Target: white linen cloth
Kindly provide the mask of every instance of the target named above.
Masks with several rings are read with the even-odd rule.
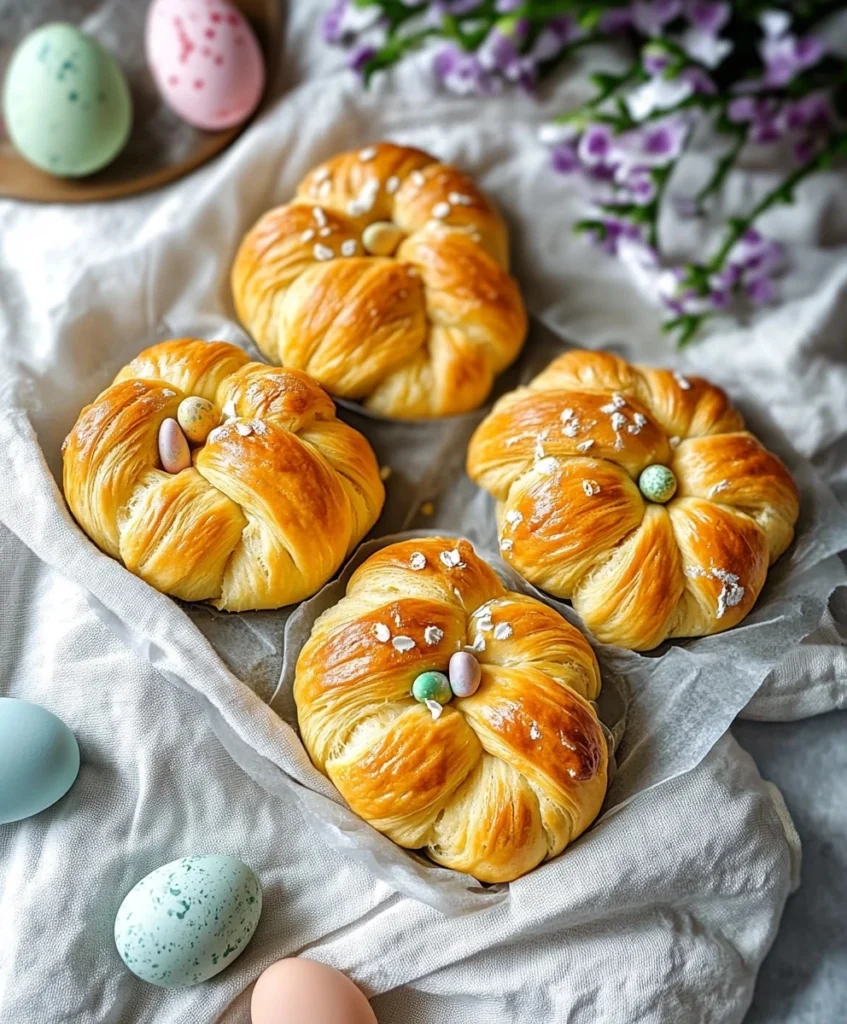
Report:
[[[160,649],[148,643],[138,658],[103,625],[110,611],[90,593],[115,594],[141,635],[165,635],[181,611],[83,542],[69,546],[33,464],[3,459],[2,468],[18,467],[17,502],[5,501],[5,522],[37,555],[3,529],[0,568],[4,628],[0,637],[0,693],[32,698],[62,715],[79,737],[84,757],[80,780],[56,810],[0,830],[0,935],[9,936],[0,963],[0,1019],[19,1021],[247,1021],[247,987],[262,968],[280,956],[302,951],[342,968],[372,994],[380,1021],[679,1020],[740,1021],[797,870],[797,839],[780,799],[730,737],[723,737],[694,770],[644,794],[601,823],[556,865],[556,886],[547,885],[548,867],[528,876],[509,901],[448,922],[435,910],[398,894],[360,865],[318,842],[292,802],[272,798],[233,762],[217,737],[273,732],[273,714],[217,660],[198,632],[180,629],[181,654],[209,684],[186,692]],[[125,202],[78,209],[0,204],[0,355],[17,367],[11,376],[54,474],[59,470],[58,444],[78,413],[80,379],[93,397],[136,350],[177,330],[241,339],[229,318],[227,267],[240,234],[266,206],[287,196],[310,165],[339,149],[386,135],[430,148],[475,171],[511,217],[517,269],[533,312],[587,345],[625,339],[640,358],[669,358],[656,331],[655,315],[627,286],[621,271],[568,234],[575,196],[546,170],[547,157],[535,141],[535,126],[575,91],[566,78],[539,106],[513,95],[491,103],[427,97],[415,62],[366,95],[344,74],[324,73],[337,59],[315,39],[316,4],[293,6],[286,45],[286,78],[297,85],[220,160],[169,189]],[[766,398],[800,451],[823,462],[837,485],[845,461],[832,454],[845,430],[845,362],[837,328],[847,300],[842,251],[815,252],[807,223],[817,215],[831,246],[838,226],[816,189],[786,223],[810,269],[792,280],[798,298],[754,327],[692,348],[690,362],[708,372],[744,373],[749,390]],[[143,985],[124,972],[111,942],[111,921],[124,892],[147,871],[181,854],[206,850],[239,855],[260,873],[267,902],[256,938],[232,969],[200,988],[169,993]],[[802,667],[783,665],[782,714],[812,713],[845,701],[839,649],[822,632]],[[804,671],[816,682],[832,671],[818,707],[796,692]],[[273,765],[277,752],[271,743],[258,753]]]

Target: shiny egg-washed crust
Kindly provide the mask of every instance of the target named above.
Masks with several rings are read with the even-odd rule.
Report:
[[[241,349],[226,343],[177,338],[146,349],[118,374],[111,386],[83,411],[63,446],[65,496],[72,513],[90,538],[103,550],[160,591],[190,601],[209,601],[222,610],[275,608],[304,599],[319,589],[378,518],[385,496],[374,454],[363,436],[336,418],[333,402],[305,373],[253,363]],[[173,475],[163,470],[158,455],[158,432],[163,419],[176,417],[181,400],[198,395],[231,414],[192,455],[193,466]]]
[[[736,626],[748,614],[764,585],[768,568],[790,545],[799,511],[798,491],[784,464],[745,429],[743,419],[722,390],[701,378],[683,376],[667,370],[635,366],[609,353],[573,350],[558,358],[528,385],[503,397],[475,432],[468,449],[468,475],[497,499],[501,553],[527,580],[572,603],[599,641],[638,650],[651,649],[668,638],[708,635]],[[645,501],[636,483],[640,472],[652,463],[670,466],[678,482],[677,494],[665,506]]]
[[[511,881],[559,853],[591,824],[600,809],[607,788],[607,745],[592,702],[601,689],[598,664],[585,638],[555,611],[533,598],[507,590],[466,540],[426,538],[393,544],[368,558],[350,579],[345,597],[317,620],[297,662],[294,690],[301,734],[315,766],[332,780],[353,811],[404,848],[424,848],[435,861],[488,882]],[[473,696],[453,699],[437,718],[410,696],[414,677],[430,669],[446,672],[451,654],[471,646],[482,667],[482,684]]]
[[[232,268],[232,289],[238,315],[270,362],[305,370],[335,396],[360,401],[376,412],[399,418],[441,417],[475,409],[485,401],[494,380],[517,356],[526,337],[527,319],[517,285],[508,272],[508,237],[503,221],[469,177],[420,150],[384,143],[338,155],[315,168],[302,180],[292,201],[265,213],[243,239]],[[391,222],[405,237],[391,257],[370,256],[362,246],[363,230],[374,222]]]

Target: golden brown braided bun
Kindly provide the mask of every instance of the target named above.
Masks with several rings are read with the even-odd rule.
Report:
[[[382,143],[337,156],[313,169],[299,185],[294,200],[265,214],[243,239],[232,270],[232,288],[238,315],[270,362],[305,370],[333,395],[362,402],[374,411],[397,418],[440,417],[475,409],[485,401],[495,377],[516,358],[526,337],[527,321],[517,285],[508,272],[507,230],[495,210],[467,176],[417,149]]]
[[[530,597],[508,591],[466,540],[427,538],[390,545],[367,559],[350,579],[345,597],[318,619],[297,663],[294,691],[302,737],[316,767],[331,779],[354,812],[403,847],[424,848],[435,861],[488,882],[513,880],[562,850],[594,821],[606,793],[608,752],[592,701],[599,694],[600,678],[595,656],[582,635],[555,611]],[[413,680],[427,670],[447,671],[449,658],[469,644],[482,667],[482,682],[472,697],[454,697],[437,717],[410,695]]]
[[[638,650],[651,649],[667,638],[706,635],[736,626],[747,615],[761,592],[769,567],[792,542],[799,505],[798,492],[785,466],[752,436],[722,390],[700,378],[687,379],[670,371],[634,366],[611,354],[574,350],[560,357],[529,384],[503,397],[472,438],[467,460],[469,476],[497,498],[501,549],[505,558],[531,582],[559,597],[569,599],[598,640]],[[641,489],[651,490],[641,472],[655,464],[670,468],[678,486],[672,498],[647,500]]]
[[[274,608],[304,599],[318,590],[377,519],[385,496],[374,454],[363,436],[336,418],[333,402],[305,373],[253,363],[241,349],[227,343],[180,339],[153,345],[122,370],[95,402],[84,409],[64,445],[64,492],[73,515],[99,547],[160,591],[191,601],[208,601],[225,610]],[[158,432],[163,420],[176,417],[179,404],[187,395],[208,399],[225,420],[192,455],[192,466],[174,474],[163,471],[159,457]]]

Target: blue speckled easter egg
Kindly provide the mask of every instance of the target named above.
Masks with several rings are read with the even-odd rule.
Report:
[[[9,136],[15,147],[27,161],[54,175],[71,177],[87,175],[105,166],[120,152],[128,138],[132,119],[131,98],[125,78],[115,59],[94,40],[71,25],[52,22],[27,35],[13,53],[6,75],[3,93],[3,112]]]
[[[60,799],[74,783],[80,767],[80,753],[76,739],[65,723],[45,708],[22,699],[0,698],[0,824],[21,820],[40,812]]]
[[[222,971],[240,955],[256,929],[262,908],[262,892],[257,876],[248,866],[235,858],[221,855],[196,855],[175,860],[153,871],[134,886],[123,900],[115,920],[115,941],[120,956],[128,968],[143,980],[161,987],[189,986],[206,980]]]

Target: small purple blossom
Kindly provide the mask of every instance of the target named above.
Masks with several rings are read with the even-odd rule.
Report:
[[[525,0],[496,0],[495,7],[496,13],[505,14],[510,13],[522,6]]]
[[[578,155],[573,145],[569,143],[561,143],[553,147],[551,154],[551,163],[553,168],[557,173],[566,174],[570,174],[580,169],[582,166]]]
[[[762,25],[764,36],[760,46],[760,51],[766,70],[763,82],[769,87],[787,85],[796,75],[819,62],[825,54],[825,47],[822,40],[814,36],[798,37],[789,32],[790,19],[781,12],[771,11],[762,16]]]
[[[352,50],[348,59],[348,67],[357,73],[362,73],[366,65],[378,52],[376,46],[369,44],[362,44],[357,46]]]
[[[647,36],[655,36],[660,35],[665,26],[678,17],[682,12],[683,5],[681,0],[637,0],[631,4],[632,20],[634,27],[643,34]]]
[[[730,18],[732,12],[730,3],[709,2],[705,0],[689,0],[685,9],[686,16],[694,27],[700,31],[714,36],[718,34]]]
[[[745,290],[748,297],[753,304],[758,305],[765,305],[774,302],[777,296],[777,290],[774,282],[769,277],[764,276],[753,279],[745,284]]]
[[[608,164],[614,150],[614,134],[606,124],[593,124],[588,127],[583,134],[578,145],[578,154],[583,165],[587,167],[596,167]]]

